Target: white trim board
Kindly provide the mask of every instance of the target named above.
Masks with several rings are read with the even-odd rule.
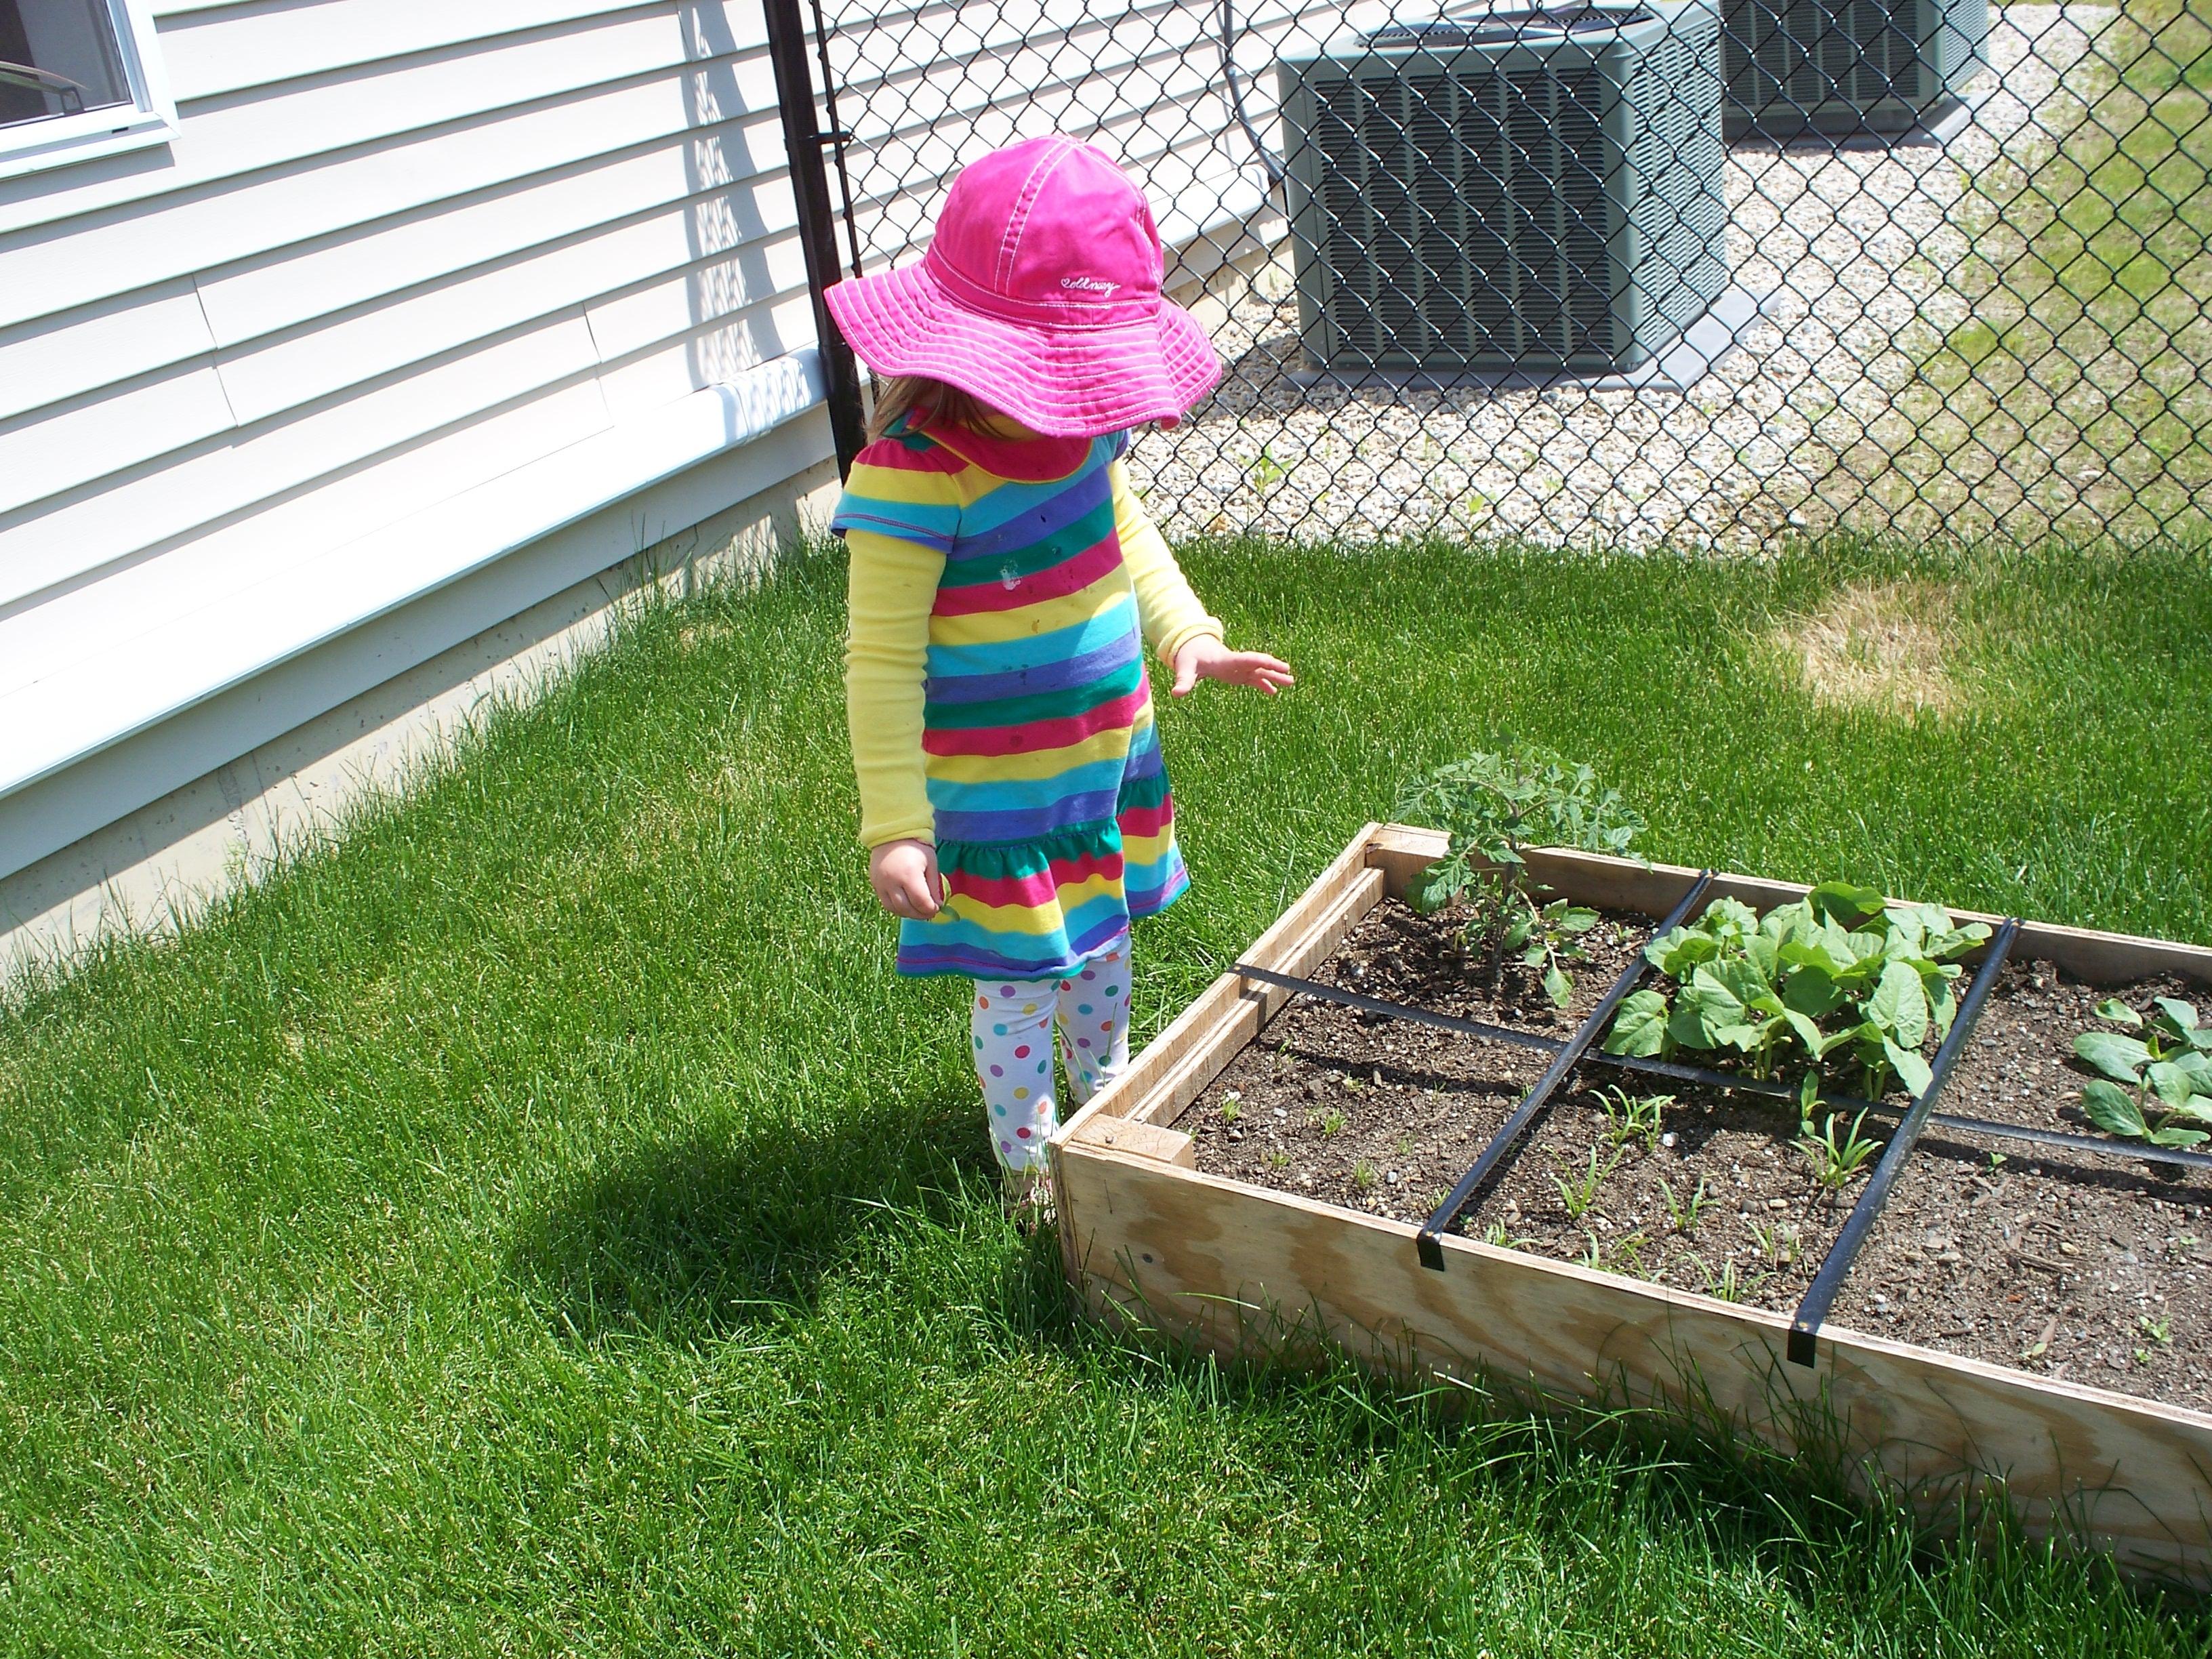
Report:
[[[819,357],[811,347],[548,455],[369,535],[306,557],[282,574],[0,697],[0,875],[14,872],[487,626],[729,505],[740,496],[692,491],[631,500],[732,450],[759,448],[739,495],[757,493],[814,463],[827,441],[798,416],[823,407]],[[580,550],[558,573],[529,574],[530,561],[512,565],[519,586],[492,615],[453,601],[445,591],[468,579],[474,592],[495,592],[511,555],[589,520],[594,533],[562,540]],[[403,643],[368,626],[402,612],[418,618]],[[339,641],[367,653],[351,670],[332,674]],[[321,666],[305,681],[277,672],[313,655]],[[656,518],[648,526],[627,517],[647,510]]]
[[[30,963],[67,963],[106,936],[163,932],[201,913],[210,900],[269,872],[283,857],[333,837],[360,804],[406,788],[492,705],[533,698],[580,657],[604,645],[618,617],[651,588],[680,593],[698,581],[767,568],[794,533],[826,522],[839,484],[823,416],[792,422],[756,444],[715,457],[683,477],[611,511],[626,524],[664,522],[707,500],[740,492],[793,457],[819,449],[823,459],[641,553],[577,582],[203,775],[0,882],[0,987]],[[489,574],[459,584],[422,607],[426,620],[443,628],[456,602],[471,613],[498,608],[495,599],[471,592]],[[497,568],[511,576],[519,565],[568,563],[562,544],[592,533],[589,524],[556,533]]]

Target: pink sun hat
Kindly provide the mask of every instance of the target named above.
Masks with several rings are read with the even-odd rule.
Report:
[[[854,350],[878,374],[928,376],[968,392],[1042,434],[1097,437],[1153,421],[1175,422],[1219,380],[1222,368],[1198,319],[1162,295],[1163,248],[1146,198],[1100,150],[1061,135],[1024,141],[977,158],[952,183],[928,249],[920,263],[833,285],[824,298]]]

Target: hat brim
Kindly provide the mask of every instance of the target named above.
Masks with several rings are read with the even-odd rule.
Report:
[[[1110,326],[1041,328],[1006,321],[963,306],[940,289],[921,262],[895,270],[837,283],[825,295],[830,312],[858,356],[878,374],[925,376],[959,387],[1042,434],[1097,437],[1151,422],[1175,422],[1202,398],[1222,377],[1222,366],[1200,324],[1186,309],[1164,300],[1155,317]]]

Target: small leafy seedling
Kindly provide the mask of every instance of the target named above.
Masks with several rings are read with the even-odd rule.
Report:
[[[2142,1333],[2160,1346],[2169,1346],[2171,1340],[2170,1323],[2167,1317],[2160,1316],[2155,1319],[2145,1315],[2138,1321]]]
[[[1800,1232],[1794,1224],[1784,1223],[1771,1224],[1754,1220],[1748,1224],[1754,1243],[1762,1257],[1778,1266],[1785,1266],[1796,1261],[1800,1247]]]
[[[2106,1000],[2094,1010],[2099,1018],[2141,1034],[2093,1030],[2076,1036],[2073,1046],[2076,1056],[2102,1074],[2082,1086],[2082,1108],[2093,1123],[2110,1133],[2159,1146],[2188,1148],[2212,1139],[2212,1032],[2199,1024],[2197,1008],[2186,1001],[2160,997],[2148,1017],[2118,1000]]]
[[[1598,921],[1596,911],[1546,896],[1527,872],[1526,851],[1533,846],[1551,845],[1601,853],[1622,854],[1643,830],[1643,821],[1625,805],[1618,791],[1600,786],[1592,768],[1526,744],[1499,751],[1480,751],[1415,779],[1401,792],[1395,811],[1404,821],[1431,823],[1449,834],[1448,849],[1407,891],[1412,906],[1427,915],[1466,896],[1474,912],[1465,933],[1468,948],[1488,963],[1492,989],[1508,956],[1536,972],[1553,1004],[1565,1010],[1573,994],[1567,964],[1584,959],[1583,938]]]
[[[1830,1114],[1822,1133],[1804,1135],[1795,1143],[1813,1165],[1815,1182],[1826,1194],[1838,1194],[1877,1152],[1880,1146],[1860,1134],[1866,1114],[1860,1112],[1839,1142],[1838,1136],[1838,1115]]]
[[[1342,1132],[1347,1125],[1348,1120],[1345,1113],[1334,1108],[1321,1112],[1317,1120],[1320,1130],[1324,1138],[1333,1138]]]
[[[1569,1219],[1578,1220],[1592,1207],[1598,1189],[1619,1165],[1620,1154],[1601,1164],[1596,1149],[1591,1149],[1586,1170],[1572,1177],[1555,1176],[1553,1180]]]
[[[1234,1097],[1225,1097],[1220,1105],[1219,1115],[1224,1123],[1235,1123],[1241,1117],[1241,1109],[1238,1099]]]
[[[1363,1158],[1355,1162],[1352,1173],[1352,1178],[1356,1188],[1363,1192],[1369,1190],[1375,1185],[1376,1178],[1376,1172],[1371,1164]]]
[[[1740,1275],[1733,1258],[1725,1261],[1719,1273],[1716,1274],[1700,1258],[1692,1257],[1704,1279],[1705,1293],[1725,1302],[1738,1303],[1765,1280],[1765,1274]]]
[[[1657,1184],[1671,1228],[1685,1235],[1693,1232],[1710,1201],[1705,1178],[1699,1176],[1694,1191],[1686,1199],[1679,1198],[1671,1185],[1662,1178]]]
[[[1676,1102],[1673,1095],[1632,1096],[1623,1087],[1598,1090],[1597,1097],[1608,1121],[1604,1139],[1616,1148],[1640,1139],[1648,1153],[1657,1150],[1665,1109]]]

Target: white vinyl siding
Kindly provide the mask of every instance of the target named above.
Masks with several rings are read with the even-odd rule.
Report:
[[[17,794],[116,743],[555,528],[667,476],[666,458],[695,466],[811,409],[820,379],[758,0],[250,0],[219,4],[155,2],[155,41],[179,101],[168,148],[0,180],[0,874],[52,849],[53,789],[40,790],[37,826]],[[777,477],[718,473],[739,495],[771,487],[794,471],[789,443],[762,447]],[[273,732],[320,709],[272,708]],[[179,768],[228,757],[179,755]]]

